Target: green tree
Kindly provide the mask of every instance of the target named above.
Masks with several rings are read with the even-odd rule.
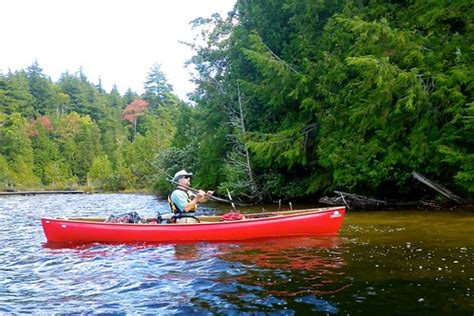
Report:
[[[123,99],[125,103],[125,104],[129,104],[134,100],[139,98],[139,96],[136,92],[129,88],[130,89],[127,89],[124,96],[123,95]]]
[[[18,113],[13,113],[13,114],[5,117],[0,128],[0,155],[8,162],[8,166],[3,168],[7,182],[20,189],[27,188],[34,188],[40,186],[40,180],[34,173],[34,158],[32,146],[27,131],[28,125],[26,120]]]
[[[55,188],[62,189],[69,188],[73,185],[77,183],[77,179],[71,178],[70,171],[66,163],[62,161],[49,161],[44,168],[43,179],[44,184]]]
[[[115,190],[120,190],[135,189],[137,184],[137,179],[134,175],[130,167],[126,163],[123,157],[121,147],[115,154],[114,159],[115,163],[113,167],[113,173],[110,181],[111,188]]]
[[[1,148],[0,146],[1,153],[9,160],[13,160],[17,157],[22,157],[22,161],[23,161],[33,166],[33,152],[30,139],[27,132],[28,124],[25,118],[24,118],[18,113],[14,113],[14,114],[7,116],[3,124],[2,133],[0,140]]]
[[[88,181],[88,185],[97,188],[110,188],[112,172],[112,165],[107,156],[108,155],[100,155],[95,158],[87,175]]]
[[[152,111],[156,110],[160,105],[162,106],[168,103],[168,99],[171,95],[173,90],[171,85],[168,82],[166,76],[161,69],[161,65],[155,63],[150,69],[148,73],[147,78],[144,85],[145,91],[143,95],[143,99],[148,102]]]
[[[100,131],[96,124],[91,119],[89,116],[81,116],[73,112],[59,119],[56,131],[59,138],[60,150],[66,162],[69,166],[73,176],[78,178],[81,183],[85,183],[88,170],[91,166],[94,158],[102,153]]]
[[[120,94],[116,85],[114,85],[111,91],[109,96],[110,104],[113,108],[120,110],[122,110],[126,105],[127,104]]]
[[[157,153],[158,144],[151,138],[138,134],[131,144],[125,145],[122,151],[125,163],[131,170],[134,178],[136,178],[137,188],[149,188],[154,184],[156,173],[156,167],[153,163],[155,157]]]
[[[29,89],[28,77],[24,71],[18,71],[14,73],[10,73],[6,76],[0,79],[0,104],[3,112],[7,114],[12,114],[15,112],[19,112],[25,117],[32,118],[35,114],[35,110],[33,106],[34,102],[34,98]]]
[[[416,170],[458,189],[472,190],[472,100],[472,54],[468,54],[472,45],[472,25],[469,21],[469,5],[463,0],[448,3],[436,1],[415,1],[408,3],[377,1],[364,2],[340,1],[237,1],[234,13],[239,18],[224,20],[217,16],[207,19],[196,19],[195,25],[203,28],[205,46],[194,45],[196,54],[191,61],[198,71],[197,90],[193,97],[199,114],[204,114],[195,125],[201,129],[200,135],[226,134],[250,149],[251,162],[256,168],[257,182],[270,196],[287,192],[287,197],[327,192],[336,189],[350,190],[365,194],[414,194],[411,172]],[[237,130],[216,130],[224,125],[215,122],[230,122],[228,114],[237,105],[236,84],[241,86],[241,106],[246,128],[245,138]],[[206,157],[229,157],[228,161],[235,160],[237,154],[227,140],[222,138],[219,148],[205,147],[205,141],[199,142],[200,148],[206,148]],[[225,181],[236,183],[243,178],[235,173]],[[204,170],[204,156],[198,157],[196,165]]]
[[[54,110],[53,105],[55,105],[54,98],[55,100],[53,84],[50,79],[43,73],[43,69],[39,65],[36,60],[32,65],[27,68],[26,72],[28,79],[29,89],[33,97],[33,106],[35,110],[38,115],[43,115],[48,113]]]
[[[15,170],[15,172],[11,173],[11,178],[14,185],[17,189],[29,189],[38,188],[40,185],[40,178],[35,175],[32,164],[21,156],[17,156],[10,162],[11,170]]]
[[[12,183],[12,177],[8,162],[6,158],[2,155],[0,155],[0,186],[3,190],[4,189],[8,188]]]
[[[46,115],[37,120],[30,123],[30,129],[35,129],[34,133],[30,134],[34,157],[34,167],[35,173],[40,179],[44,180],[44,171],[46,166],[50,161],[54,161],[60,159],[60,154],[58,145],[54,141],[49,133],[52,132],[52,127],[49,119]]]

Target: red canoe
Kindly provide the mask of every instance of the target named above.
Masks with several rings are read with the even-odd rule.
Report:
[[[199,217],[201,223],[173,224],[141,223],[137,224],[111,223],[102,218],[42,218],[42,224],[48,242],[164,242],[187,241],[222,241],[245,240],[268,237],[289,236],[333,235],[338,232],[342,224],[345,213],[345,207],[332,207],[326,208],[292,211],[245,214],[243,220],[223,221],[223,216],[205,216]]]

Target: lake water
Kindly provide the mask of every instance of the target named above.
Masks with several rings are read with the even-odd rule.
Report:
[[[348,212],[339,236],[285,238],[233,243],[159,244],[108,244],[60,245],[46,243],[40,221],[41,216],[106,216],[135,211],[144,217],[153,217],[157,211],[169,214],[166,202],[148,195],[96,194],[92,195],[49,195],[0,197],[0,314],[104,314],[263,314],[304,315],[308,314],[367,315],[409,314],[432,315],[474,315],[474,211],[432,211]],[[207,209],[208,213],[221,214],[230,210],[225,205],[218,209]]]

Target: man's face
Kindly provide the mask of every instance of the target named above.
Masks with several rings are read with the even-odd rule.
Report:
[[[179,184],[183,185],[190,186],[191,181],[191,177],[187,176],[186,176],[179,178]]]

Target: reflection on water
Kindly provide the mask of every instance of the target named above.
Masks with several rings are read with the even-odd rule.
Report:
[[[310,306],[312,311],[317,311],[329,313],[338,313],[339,309],[333,301],[323,298],[343,291],[351,285],[343,269],[345,263],[341,247],[342,243],[341,238],[337,237],[310,237],[276,238],[240,244],[237,248],[222,254],[222,258],[228,261],[241,262],[246,266],[246,274],[236,275],[234,279],[252,289],[257,288],[263,295],[264,299],[260,299],[263,305],[273,308],[277,305],[287,307],[290,303]],[[301,308],[295,305],[292,309],[297,310]]]
[[[339,237],[292,237],[294,238],[275,239],[265,240],[240,244],[238,248],[232,251],[223,253],[222,258],[231,261],[242,262],[250,267],[245,275],[237,279],[244,283],[253,283],[266,289],[268,294],[282,296],[319,295],[337,292],[348,286],[344,279],[345,273],[341,271],[345,264],[342,254],[341,241]]]
[[[104,216],[136,210],[142,216],[150,217],[168,208],[165,202],[143,195],[105,195],[39,196],[0,198],[0,231],[2,243],[0,252],[0,314],[19,314],[23,313],[44,314],[54,313],[77,314],[91,313],[166,314],[226,314],[230,313],[313,314],[461,314],[472,315],[474,310],[473,285],[474,214],[470,212],[436,212],[414,211],[392,212],[349,212],[339,236],[280,238],[234,243],[208,243],[62,244],[46,242],[39,220],[41,216]]]
[[[180,261],[195,260],[199,258],[200,254],[201,248],[199,244],[176,244],[178,245],[174,245],[174,251],[175,259]]]

